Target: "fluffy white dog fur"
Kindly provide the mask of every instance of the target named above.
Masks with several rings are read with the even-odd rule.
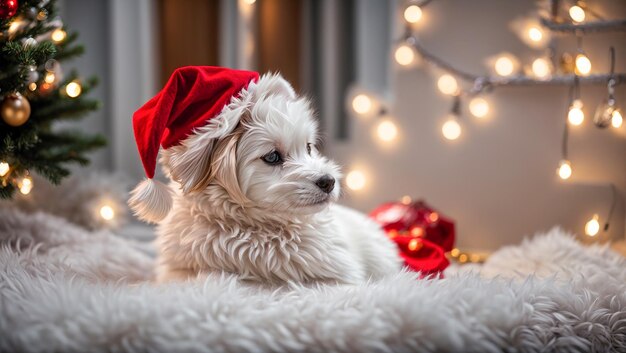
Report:
[[[419,280],[415,273],[402,272],[357,285],[287,285],[271,288],[243,283],[234,276],[211,274],[196,281],[154,284],[150,273],[155,261],[135,243],[106,232],[90,232],[47,214],[27,215],[13,209],[0,209],[0,352],[414,352],[626,352],[626,260],[603,246],[584,247],[558,228],[518,246],[501,249],[473,273],[447,271],[445,279]]]
[[[337,166],[319,153],[315,146],[318,140],[316,123],[308,101],[297,96],[290,85],[281,76],[269,74],[252,83],[206,126],[198,129],[180,144],[164,151],[161,161],[166,173],[172,180],[170,185],[174,198],[172,208],[158,226],[159,262],[158,280],[184,279],[211,272],[236,274],[240,279],[267,283],[314,282],[356,283],[400,271],[400,261],[395,244],[388,240],[378,225],[356,211],[334,204],[340,194],[340,172]],[[139,216],[152,221],[151,213],[137,199],[139,192],[135,192],[131,204]],[[166,207],[156,205],[160,217]]]

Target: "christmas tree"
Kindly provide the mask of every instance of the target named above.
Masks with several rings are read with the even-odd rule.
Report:
[[[55,127],[55,122],[70,119],[79,119],[85,114],[98,108],[98,102],[84,97],[97,83],[96,77],[81,80],[76,71],[63,76],[60,62],[81,55],[84,47],[75,44],[77,33],[68,34],[57,14],[56,0],[0,0],[0,121],[0,198],[10,198],[17,190],[27,195],[33,186],[30,172],[34,172],[58,184],[62,178],[70,174],[68,164],[75,163],[85,165],[89,162],[86,153],[105,144],[104,137],[97,135],[85,135],[79,131],[61,130]]]

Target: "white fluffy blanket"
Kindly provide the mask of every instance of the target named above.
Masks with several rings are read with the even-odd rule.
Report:
[[[106,232],[92,233],[45,214],[28,215],[6,209],[0,211],[0,350],[32,352],[145,351],[181,352],[203,351],[226,352],[253,351],[363,351],[396,352],[422,351],[477,352],[626,351],[626,260],[604,247],[584,247],[558,229],[495,253],[484,266],[473,268],[481,273],[450,270],[444,280],[418,280],[413,273],[404,273],[360,286],[340,286],[261,288],[240,284],[229,276],[200,278],[196,282],[160,285],[150,283],[153,260],[139,245]]]

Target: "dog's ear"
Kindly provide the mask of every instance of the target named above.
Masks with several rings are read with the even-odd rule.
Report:
[[[210,170],[212,157],[217,143],[228,136],[228,132],[236,130],[241,119],[247,117],[248,105],[242,105],[234,108],[225,109],[221,114],[220,118],[211,120],[207,125],[194,130],[194,134],[187,138],[181,145],[170,147],[171,152],[165,164],[173,180],[177,181],[181,186],[183,192],[187,193],[192,191],[201,189],[206,182],[205,178]]]
[[[243,133],[243,125],[239,125],[235,131],[225,138],[217,142],[211,157],[210,170],[206,179],[201,181],[199,188],[204,189],[213,181],[222,186],[229,194],[229,195],[241,205],[245,205],[249,201],[241,189],[238,178],[237,171],[237,150],[239,142]]]
[[[237,161],[236,154],[239,141],[243,132],[243,127],[240,123],[235,130],[223,138],[215,139],[198,139],[192,148],[185,146],[176,146],[169,160],[169,164],[171,177],[180,184],[184,193],[204,190],[214,181],[222,185],[233,198],[241,204],[247,203],[247,199],[240,188],[237,175]]]
[[[197,144],[189,146],[178,146],[172,147],[172,152],[168,159],[169,172],[172,179],[178,182],[181,186],[183,193],[187,193],[199,189],[206,175],[209,171],[211,158],[216,140],[212,139],[201,139]]]

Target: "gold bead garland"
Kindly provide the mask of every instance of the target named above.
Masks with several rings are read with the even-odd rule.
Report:
[[[445,255],[452,261],[463,264],[468,263],[484,263],[488,257],[488,253],[484,253],[462,252],[458,248],[454,248],[449,252]]]

